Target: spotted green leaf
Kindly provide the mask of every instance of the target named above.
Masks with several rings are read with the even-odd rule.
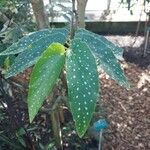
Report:
[[[88,35],[92,35],[99,40],[99,41],[103,48],[104,46],[108,48],[108,49],[112,49],[111,50],[114,54],[117,59],[119,60],[123,60],[123,52],[124,50],[122,48],[108,40],[103,36],[96,34],[87,30],[81,28],[81,30],[80,28],[77,32],[78,36],[76,37],[80,37],[80,34],[82,38],[82,36],[86,36],[88,33]],[[95,45],[95,43],[93,40],[93,45]],[[97,50],[97,54],[99,52],[98,48]]]
[[[39,58],[44,51],[45,50],[46,50],[48,46],[54,42],[58,42],[62,44],[64,44],[66,40],[66,38],[63,34],[59,33],[55,33],[57,34],[50,35],[40,39],[41,40],[39,40],[35,42],[33,43],[35,44],[30,45],[26,51],[24,51],[17,56],[14,62],[6,74],[5,77],[8,78],[15,75],[29,67],[36,63]]]
[[[66,65],[66,73],[68,88],[68,92],[70,108],[75,122],[77,132],[80,137],[82,137],[86,131],[88,127],[94,111],[98,95],[99,87],[99,82],[97,68],[96,62],[94,57],[90,49],[85,42],[83,42],[79,39],[74,39],[72,43],[70,49],[67,54]]]
[[[59,33],[63,34],[65,38],[66,38],[68,34],[68,30],[65,28],[56,28],[52,29],[46,29],[35,32],[32,33],[22,38],[16,43],[13,44],[4,51],[1,53],[0,54],[1,55],[2,55],[18,54],[19,53],[27,50],[31,47],[36,48],[35,46],[43,40],[44,42],[45,38],[49,38],[49,36],[54,34]]]
[[[65,54],[64,56],[65,51],[64,46],[58,43],[52,43],[42,55],[34,67],[32,72],[29,85],[28,100],[28,106],[30,122],[32,122],[32,121],[40,108],[42,106],[43,102],[48,95],[52,90],[57,80],[64,65],[65,59]]]
[[[97,58],[98,62],[107,74],[113,79],[120,85],[126,87],[128,90],[129,86],[128,82],[127,80],[122,69],[121,68],[119,63],[117,59],[112,51],[112,49],[105,44],[101,39],[96,36],[95,36],[92,34],[87,33],[83,31],[81,35],[81,33],[77,33],[75,37],[75,38],[79,38],[83,41],[87,43],[87,44],[93,52],[94,54]]]

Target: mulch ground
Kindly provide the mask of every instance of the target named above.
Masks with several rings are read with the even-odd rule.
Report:
[[[138,42],[136,46],[130,45],[133,41],[133,37],[127,36],[129,37],[116,38],[118,37],[108,37],[113,41],[120,44],[123,48],[126,44],[125,53],[125,59],[128,62],[123,62],[122,66],[123,66],[126,76],[127,76],[131,86],[131,89],[128,91],[121,87],[111,80],[106,80],[106,77],[102,78],[101,85],[102,96],[101,97],[102,102],[106,110],[107,116],[108,121],[109,119],[109,129],[106,130],[104,134],[103,149],[104,150],[149,150],[150,148],[150,58],[149,54],[146,58],[142,58],[142,50],[141,46],[143,39],[142,37],[138,37],[137,42]]]

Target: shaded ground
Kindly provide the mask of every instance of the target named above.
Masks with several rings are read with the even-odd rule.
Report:
[[[128,62],[124,62],[122,65],[125,71],[125,73],[128,78],[131,85],[131,90],[128,91],[124,89],[117,85],[114,81],[110,80],[106,80],[104,74],[102,81],[102,100],[103,104],[106,109],[108,119],[110,122],[110,126],[108,130],[104,134],[105,139],[103,143],[103,149],[106,150],[149,150],[150,148],[150,90],[150,56],[145,57],[147,58],[142,58],[142,50],[139,45],[142,45],[143,39],[142,37],[138,37],[137,45],[135,46],[132,45],[133,37],[128,36],[124,37],[107,37],[117,43],[119,43],[123,48],[126,44],[124,56]]]

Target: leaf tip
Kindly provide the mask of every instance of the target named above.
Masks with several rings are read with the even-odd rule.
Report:
[[[81,139],[83,137],[86,131],[87,130],[82,130],[82,131],[78,129],[76,129],[78,135]]]
[[[128,90],[131,90],[131,86],[130,83],[127,83],[126,88],[125,86],[126,90],[130,91]]]
[[[30,109],[28,110],[29,116],[29,122],[32,123],[34,118],[34,115],[32,114]]]
[[[75,123],[76,127],[76,131],[79,137],[82,138],[85,134],[87,130],[89,125],[87,124],[82,124],[82,126],[79,126],[79,124]],[[81,125],[81,124],[80,123],[80,125]]]

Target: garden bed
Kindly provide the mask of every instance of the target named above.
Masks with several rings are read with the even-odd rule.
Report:
[[[106,109],[108,119],[110,123],[109,128],[104,135],[105,139],[103,146],[104,150],[110,149],[119,150],[146,150],[150,149],[150,142],[149,144],[150,136],[150,108],[149,110],[150,102],[150,55],[146,55],[148,56],[144,58],[142,56],[143,41],[143,37],[138,37],[134,45],[133,46],[134,37],[130,36],[123,36],[125,37],[118,36],[112,37],[114,36],[108,37],[108,38],[115,42],[120,44],[125,49],[124,56],[126,61],[122,65],[125,71],[125,73],[129,80],[131,87],[132,88],[128,91],[117,85],[114,81],[103,78],[101,82],[102,86],[102,101]]]
[[[125,49],[124,56],[125,61],[121,63],[126,75],[127,76],[131,86],[131,89],[128,91],[118,85],[113,81],[104,73],[100,74],[101,90],[101,97],[99,100],[98,104],[96,111],[94,120],[102,118],[106,118],[109,123],[109,128],[105,130],[104,135],[103,133],[104,138],[102,144],[103,150],[146,150],[150,149],[150,108],[149,110],[150,102],[150,55],[144,58],[142,57],[143,37],[137,37],[135,44],[133,36],[107,36],[105,37],[118,44]],[[70,121],[72,118],[68,110],[64,109],[66,122],[62,126],[63,132],[64,150],[96,150],[98,146],[98,143],[95,138],[91,137],[91,133],[87,134],[82,140],[76,135],[72,121]],[[49,129],[51,125],[49,119],[47,120],[41,121],[44,115],[41,111],[37,118],[34,120],[34,125],[38,124],[38,133],[39,129],[43,131],[41,135],[43,137],[42,141],[46,143],[51,137],[51,133],[46,133]],[[13,79],[20,82],[27,86],[31,69],[27,69],[24,74],[20,74]],[[45,118],[49,117],[44,117]]]

